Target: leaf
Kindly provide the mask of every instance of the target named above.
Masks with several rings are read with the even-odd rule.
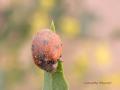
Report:
[[[52,86],[53,90],[68,90],[68,86],[64,76],[63,67],[62,61],[60,60],[59,59],[58,64],[57,70],[54,74],[53,72],[52,79],[53,77],[52,81],[53,79],[52,83]]]
[[[44,86],[43,90],[69,90],[68,87],[68,86],[64,77],[63,67],[62,62],[61,60],[58,60],[58,64],[56,72],[52,73],[50,73],[45,71],[44,74]]]
[[[55,28],[54,21],[52,20],[50,28],[53,32],[56,32]]]
[[[48,72],[44,71],[44,85],[43,90],[52,90],[52,74]]]
[[[62,60],[59,59],[57,63],[58,63],[57,67],[56,72],[52,73],[44,71],[44,85],[43,90],[69,90],[68,87],[67,83],[64,76],[63,65]],[[50,29],[54,32],[55,32],[55,26],[53,21],[52,20]]]

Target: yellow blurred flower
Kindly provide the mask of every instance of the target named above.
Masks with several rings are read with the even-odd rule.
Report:
[[[33,18],[32,27],[32,33],[36,33],[38,31],[42,28],[47,28],[49,24],[49,19],[47,14],[42,12],[43,13],[36,13]]]
[[[10,0],[12,4],[17,4],[21,3],[21,0]]]
[[[39,2],[41,6],[41,8],[47,11],[51,10],[54,6],[55,4],[55,0],[39,0]]]
[[[101,66],[106,66],[110,64],[110,55],[111,57],[110,52],[108,49],[108,46],[104,43],[102,43],[98,45],[95,52],[95,56],[98,64]]]
[[[63,33],[69,37],[74,37],[78,35],[80,31],[80,27],[79,23],[75,18],[69,17],[65,17],[61,18],[60,26],[62,31],[63,31]]]
[[[104,81],[108,81],[111,82],[112,86],[120,86],[120,72],[116,73],[113,73],[109,75],[105,76],[104,76],[102,80]]]
[[[75,66],[75,70],[77,77],[80,77],[78,78],[83,79],[84,75],[85,77],[86,72],[88,69],[88,64],[89,66],[88,59],[88,54],[85,54],[87,53],[83,51],[83,53],[76,59]]]

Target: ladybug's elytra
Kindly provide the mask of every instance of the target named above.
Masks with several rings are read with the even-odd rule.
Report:
[[[51,31],[52,30],[46,29],[43,30],[37,33],[33,39],[32,44],[32,54],[35,64],[42,69],[48,72],[52,72],[55,71],[56,67],[56,64],[58,60],[61,56],[62,50],[62,43],[60,38],[56,33]]]

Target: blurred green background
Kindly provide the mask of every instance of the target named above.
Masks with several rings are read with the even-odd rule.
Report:
[[[120,14],[119,10],[120,10],[119,0],[104,0],[106,1],[98,0],[0,0],[0,90],[42,90],[43,78],[43,71],[36,66],[34,64],[31,53],[31,43],[33,35],[37,32],[44,28],[49,28],[53,19],[55,24],[57,33],[61,36],[64,46],[62,59],[64,60],[65,75],[69,83],[70,90],[120,90]],[[111,82],[111,84],[102,84],[98,85],[94,84],[85,84],[85,82],[101,82],[99,81],[106,82]]]

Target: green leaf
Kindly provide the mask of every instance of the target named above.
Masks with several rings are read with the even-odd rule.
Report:
[[[69,90],[68,87],[67,83],[64,76],[63,68],[62,61],[60,60],[58,60],[58,64],[56,72],[52,73],[51,73],[44,71],[44,86],[43,90]]]
[[[48,72],[44,71],[44,85],[43,90],[52,90],[52,74]]]
[[[55,29],[54,21],[52,20],[50,28],[53,32],[57,31]]]
[[[57,63],[57,68],[55,72],[53,73],[48,72],[44,71],[44,85],[43,90],[69,90],[68,87],[67,83],[64,76],[63,65],[62,60],[59,59]],[[54,32],[55,32],[55,26],[53,21],[52,20],[50,29]]]

